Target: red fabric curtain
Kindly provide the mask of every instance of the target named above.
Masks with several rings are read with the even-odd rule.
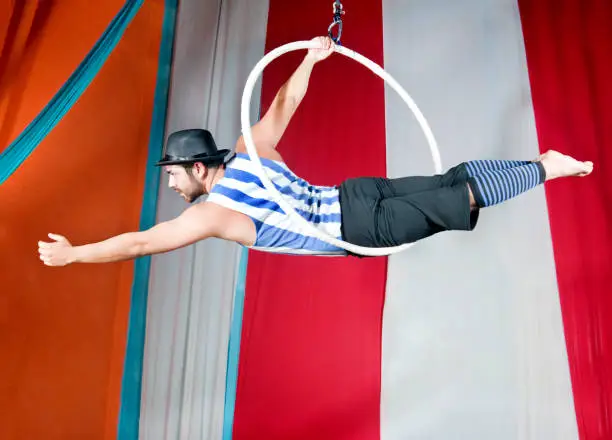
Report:
[[[611,414],[612,404],[612,320],[608,316],[612,311],[612,141],[612,3],[608,0],[519,0],[540,146],[542,151],[553,148],[582,160],[592,160],[595,165],[594,173],[585,179],[556,181],[546,187],[554,250],[578,424],[581,438],[588,440],[612,438]]]
[[[284,256],[249,252],[235,414],[234,439],[301,440],[378,440],[380,429],[381,325],[387,262],[385,257],[372,259],[304,257]],[[335,55],[315,67],[307,94],[287,130],[278,149],[290,167],[299,175],[315,184],[328,185],[339,184],[344,178],[361,175],[386,175],[384,83],[364,67],[341,55]],[[332,2],[327,0],[309,0],[308,5],[284,0],[270,0],[266,51],[292,41],[310,39],[318,34],[325,35],[332,20]],[[351,4],[349,25],[345,26],[343,37],[353,49],[383,65],[382,4],[381,0],[365,0]],[[263,76],[262,111],[269,106],[277,90],[299,64],[306,52],[300,51],[285,55],[270,65]]]

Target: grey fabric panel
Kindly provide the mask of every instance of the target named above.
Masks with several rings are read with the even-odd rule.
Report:
[[[544,190],[542,186],[506,203],[483,210],[475,232],[448,232],[426,239],[404,253],[390,257],[383,331],[383,365],[381,418],[382,440],[431,439],[578,439],[568,367]],[[539,154],[519,15],[515,0],[466,0],[459,2],[440,0],[384,0],[385,69],[409,92],[426,116],[439,143],[444,169],[469,159],[531,159]],[[433,173],[433,165],[424,136],[410,111],[390,88],[386,90],[388,175],[392,177]]]
[[[222,434],[228,342],[240,249],[238,245],[220,240],[212,239],[153,258],[150,282],[141,412],[141,439],[220,439]],[[244,84],[252,66],[264,55],[268,1],[230,0],[182,0],[179,8],[167,132],[185,128],[204,127],[212,131],[219,146],[232,148],[240,134],[240,102]],[[185,202],[167,187],[167,177],[163,175],[158,206],[158,222],[174,218],[186,208]],[[255,121],[258,114],[260,90],[254,90],[252,116]]]

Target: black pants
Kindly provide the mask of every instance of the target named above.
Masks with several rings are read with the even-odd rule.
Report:
[[[339,186],[342,217],[342,233],[344,241],[366,247],[389,247],[417,241],[442,231],[457,230],[470,231],[474,229],[477,223],[479,210],[471,211],[469,202],[468,175],[465,164],[461,163],[443,174],[430,176],[413,176],[393,179],[376,177],[360,177],[346,180]]]

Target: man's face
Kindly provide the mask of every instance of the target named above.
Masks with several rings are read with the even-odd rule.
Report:
[[[204,194],[203,185],[199,178],[200,171],[198,166],[196,166],[190,170],[186,170],[183,166],[177,165],[170,165],[165,167],[165,170],[169,177],[168,186],[180,195],[189,203],[191,203]]]

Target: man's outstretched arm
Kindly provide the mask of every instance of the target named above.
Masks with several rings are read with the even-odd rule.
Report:
[[[312,41],[320,45],[321,49],[310,49],[300,64],[291,76],[279,89],[269,108],[259,122],[253,126],[252,131],[253,140],[258,150],[267,149],[274,149],[282,137],[290,121],[306,94],[310,78],[314,65],[330,56],[333,52],[333,43],[329,37],[316,37]],[[238,141],[237,149],[245,150],[243,136]]]
[[[100,242],[76,246],[72,246],[66,238],[55,234],[48,234],[55,242],[46,242],[38,241],[40,258],[47,266],[62,266],[74,263],[104,263],[127,260],[142,256],[166,252],[183,247],[214,235],[214,221],[208,214],[206,204],[199,204],[191,207],[178,217],[172,220],[158,224],[148,230],[121,234]]]

